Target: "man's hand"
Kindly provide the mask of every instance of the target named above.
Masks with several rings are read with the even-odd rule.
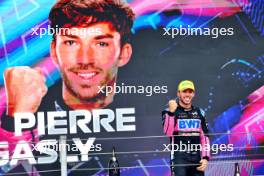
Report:
[[[203,159],[199,162],[202,164],[198,167],[197,168],[198,171],[203,171],[204,172],[208,164],[208,161],[205,159]]]
[[[8,115],[13,117],[15,112],[29,112],[33,113],[36,112],[41,102],[43,97],[47,92],[47,88],[45,82],[45,77],[42,72],[40,68],[33,69],[29,67],[23,67],[15,67],[5,70],[4,74],[5,86],[7,97],[7,103],[8,107],[7,112]]]
[[[175,101],[177,100],[170,100],[169,103],[169,111],[173,113],[174,113],[178,106],[177,102]]]

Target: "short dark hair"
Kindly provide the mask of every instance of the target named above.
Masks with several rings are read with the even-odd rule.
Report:
[[[61,28],[68,28],[76,26],[86,27],[92,24],[99,22],[109,22],[114,26],[115,30],[119,32],[121,36],[121,43],[122,45],[130,41],[131,37],[131,30],[135,16],[133,10],[125,3],[120,0],[59,0],[52,8],[50,12],[49,17],[50,26],[52,29]],[[53,39],[55,39],[56,35],[53,35]]]

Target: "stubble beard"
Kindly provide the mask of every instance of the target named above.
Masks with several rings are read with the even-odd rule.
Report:
[[[80,100],[86,102],[97,102],[106,98],[106,94],[99,91],[99,89],[98,87],[98,91],[94,92],[93,94],[88,96],[84,96],[77,90],[72,86],[73,84],[67,76],[65,72],[63,70],[62,72],[61,71],[62,75],[63,82],[65,86],[69,93],[75,97],[76,97]],[[106,76],[105,79],[102,80],[98,86],[101,87],[101,86],[105,86],[111,83],[108,82],[111,82],[110,76]],[[81,85],[82,88],[89,89],[97,89],[97,87],[95,88],[92,87],[96,85]],[[112,80],[116,81],[116,75]]]

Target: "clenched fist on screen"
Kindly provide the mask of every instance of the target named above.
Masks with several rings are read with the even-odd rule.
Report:
[[[36,112],[41,102],[43,97],[47,92],[47,87],[45,83],[45,77],[41,69],[39,68],[33,68],[35,69],[28,67],[25,66],[21,67],[15,67],[5,70],[4,74],[5,86],[7,98],[7,103],[8,107],[7,110],[7,114],[10,116],[14,116],[14,113],[19,112],[29,112],[33,113]]]

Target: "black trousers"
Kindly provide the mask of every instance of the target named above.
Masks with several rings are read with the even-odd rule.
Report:
[[[204,176],[204,172],[200,171],[199,171],[195,168],[199,167],[200,163],[199,163],[201,159],[200,154],[199,152],[193,153],[179,152],[175,152],[173,161],[172,159],[171,162],[172,167],[171,165],[172,176]],[[175,165],[177,166],[172,166]]]

